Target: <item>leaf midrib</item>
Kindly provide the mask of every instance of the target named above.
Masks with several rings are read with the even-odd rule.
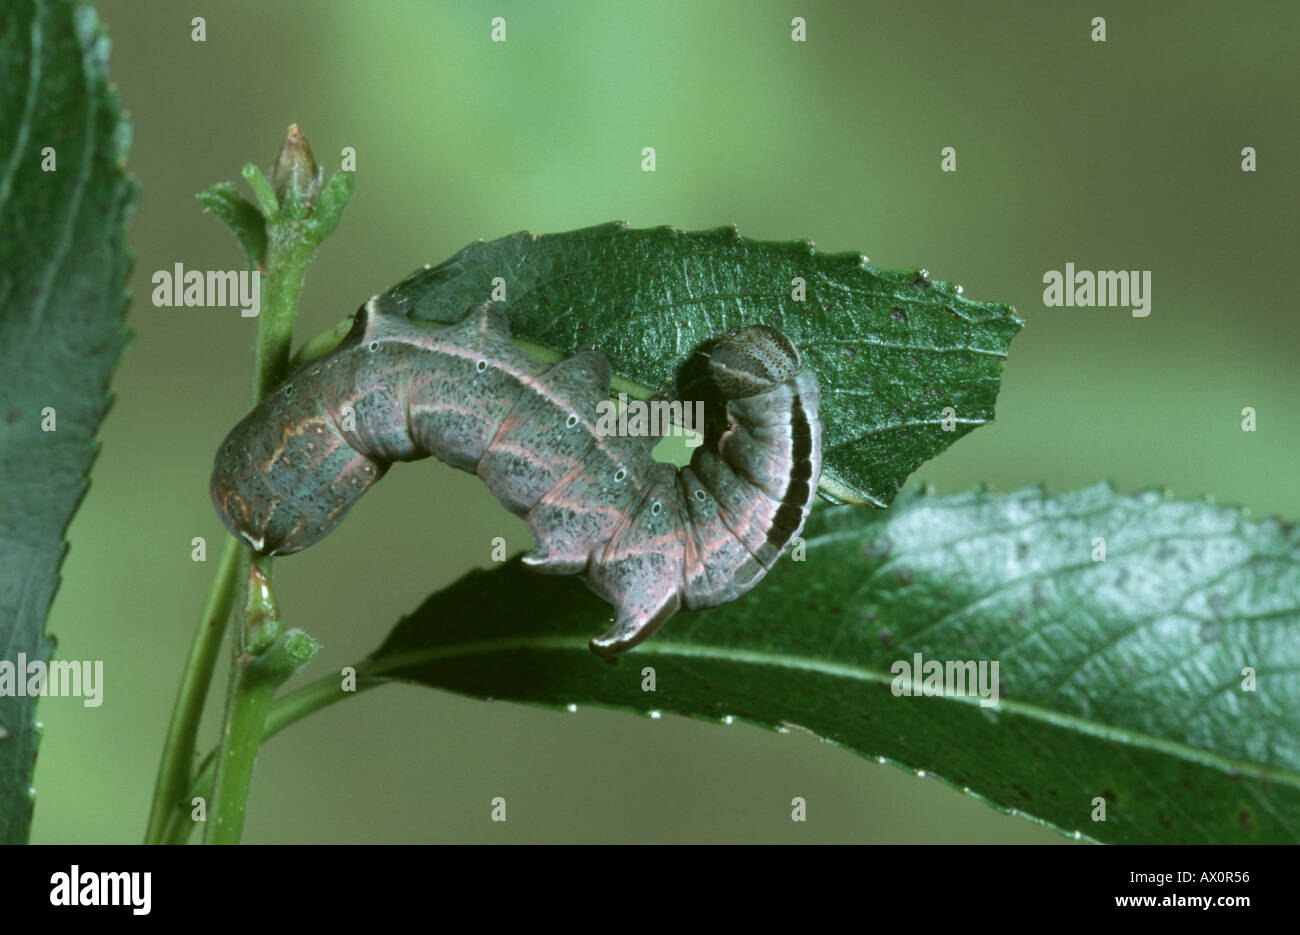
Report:
[[[1203,750],[1180,742],[1123,727],[1105,725],[1038,705],[1000,698],[997,710],[1100,739],[1152,750],[1200,765],[1276,783],[1280,782],[1300,790],[1300,773],[1272,768]],[[813,672],[831,677],[876,684],[892,684],[895,677],[861,666],[833,662],[816,657],[797,656],[698,644],[684,644],[661,639],[637,649],[639,656],[670,656],[767,666]],[[358,669],[358,673],[370,677],[384,677],[387,672],[405,667],[448,659],[524,649],[589,653],[588,645],[571,637],[537,636],[456,643],[434,649],[415,650],[368,658]],[[978,705],[978,696],[942,696],[930,696],[947,701]],[[599,706],[622,707],[596,702]]]

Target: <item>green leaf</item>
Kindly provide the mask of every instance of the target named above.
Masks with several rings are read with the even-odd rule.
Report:
[[[122,169],[131,130],[106,79],[109,45],[92,8],[69,3],[16,0],[0,5],[0,370],[5,382],[0,414],[0,662],[48,661],[54,642],[42,633],[65,548],[63,534],[87,486],[87,474],[98,448],[94,435],[110,401],[107,382],[129,339],[123,327],[128,259],[123,234],[137,191]],[[26,841],[33,806],[32,773],[39,738],[33,697],[0,696],[0,842]]]
[[[321,191],[313,209],[309,223],[318,239],[324,239],[336,230],[349,203],[355,187],[355,173],[350,171],[338,171],[329,180]]]
[[[223,182],[212,186],[196,195],[205,211],[214,215],[232,231],[248,255],[250,269],[259,269],[264,262],[267,245],[267,234],[265,221],[259,209],[246,199],[239,195],[231,183]]]
[[[573,580],[532,575],[515,562],[494,571],[472,573],[401,621],[358,674],[406,680],[478,696],[552,706],[601,705],[645,713],[660,710],[720,722],[735,718],[771,728],[804,728],[830,743],[928,775],[1063,831],[1107,842],[1300,842],[1300,534],[1275,520],[1249,522],[1236,510],[1168,499],[1156,492],[1125,496],[1101,485],[1053,497],[1036,488],[1002,496],[981,491],[946,497],[905,494],[885,513],[833,506],[815,511],[805,530],[806,561],[785,557],[753,593],[721,608],[678,615],[641,647],[609,666],[585,646],[609,617],[608,607]],[[979,698],[894,695],[896,663],[915,660],[998,662],[999,704],[983,707]],[[656,671],[656,692],[641,690],[646,665]],[[1098,801],[1106,802],[1104,823],[1092,819]],[[1242,690],[1247,669],[1255,672],[1254,690]]]
[[[272,222],[279,220],[281,215],[281,208],[277,197],[271,184],[259,167],[252,163],[246,163],[240,172],[253,191],[261,208],[261,212],[267,221]]]
[[[991,422],[1005,355],[1022,323],[1005,304],[970,302],[948,283],[930,280],[923,270],[887,271],[870,268],[860,254],[817,254],[811,241],[776,243],[748,240],[731,227],[692,233],[666,227],[634,231],[614,223],[567,233],[539,236],[524,232],[490,242],[478,241],[438,267],[417,271],[389,291],[419,320],[455,322],[470,304],[492,297],[496,277],[505,282],[507,309],[515,336],[559,350],[593,345],[609,358],[615,373],[651,389],[672,385],[688,400],[703,368],[682,366],[701,343],[732,327],[761,322],[780,328],[798,345],[823,386],[824,468],[820,491],[831,500],[887,506],[915,468],[975,427]],[[792,300],[794,278],[805,280],[806,300]],[[942,430],[946,406],[954,410],[953,431]]]

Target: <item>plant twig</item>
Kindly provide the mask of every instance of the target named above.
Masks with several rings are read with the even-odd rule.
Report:
[[[340,701],[382,684],[389,684],[389,680],[365,677],[358,665],[355,691],[343,690],[339,675],[327,675],[273,701],[266,715],[260,741],[264,742],[297,721]],[[211,798],[217,751],[215,749],[207,754],[200,764],[185,797],[187,802],[197,798],[207,800]],[[185,810],[174,812],[170,817],[162,839],[167,843],[182,844],[188,840],[194,826]]]
[[[317,653],[317,642],[301,630],[284,631],[270,583],[263,567],[270,559],[255,559],[250,563],[242,628],[231,670],[223,730],[212,791],[212,820],[207,823],[205,842],[221,844],[238,843],[242,831],[244,815],[256,757],[269,707],[276,691]]]
[[[241,550],[237,540],[226,538],[186,664],[161,758],[145,839],[145,843],[163,843],[166,826],[173,814],[183,806],[182,797],[189,787],[191,766],[195,752],[196,736],[231,607]]]
[[[146,836],[146,844],[172,840],[168,825],[187,813],[188,802],[180,797],[191,784],[190,769],[198,726],[237,583],[237,568],[243,556],[251,559],[244,625],[237,640],[224,721],[221,794],[213,820],[221,826],[209,839],[237,842],[262,723],[275,689],[314,653],[314,640],[299,631],[281,633],[276,612],[275,625],[258,633],[248,614],[261,614],[265,625],[275,604],[270,588],[270,565],[230,539],[225,545],[187,663],[163,751]],[[249,254],[250,263],[264,279],[252,378],[254,405],[287,375],[294,320],[306,270],[322,240],[336,229],[353,191],[353,173],[338,172],[322,187],[322,173],[297,125],[291,126],[269,181],[252,163],[242,171],[258,200],[258,206],[240,198],[226,182],[199,194],[202,205],[229,226]]]

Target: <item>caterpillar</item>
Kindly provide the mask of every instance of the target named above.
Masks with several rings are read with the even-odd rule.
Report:
[[[474,306],[454,325],[436,327],[409,320],[392,297],[379,294],[358,309],[350,333],[334,351],[299,368],[232,429],[217,451],[210,487],[212,501],[226,529],[263,555],[286,555],[306,548],[333,530],[361,495],[396,462],[433,457],[482,478],[507,510],[524,518],[537,545],[522,561],[540,574],[580,574],[591,589],[617,609],[612,627],[589,643],[594,653],[611,657],[640,643],[679,610],[711,607],[736,599],[755,586],[804,527],[822,470],[818,382],[787,335],[769,326],[749,326],[721,336],[708,356],[708,373],[725,407],[725,425],[715,425],[682,469],[652,459],[653,437],[601,434],[594,421],[597,404],[611,396],[611,365],[595,350],[584,350],[548,365],[515,346],[503,308],[488,302]]]

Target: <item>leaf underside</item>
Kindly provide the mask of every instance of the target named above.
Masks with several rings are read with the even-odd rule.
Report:
[[[401,621],[362,670],[371,677],[401,679],[478,696],[551,706],[598,705],[645,713],[663,711],[719,722],[732,718],[772,728],[801,728],[860,754],[929,774],[972,794],[1070,834],[1111,843],[1297,843],[1300,835],[1300,535],[1279,521],[1250,522],[1236,510],[1168,499],[1157,491],[1124,497],[1105,484],[1053,497],[1034,487],[1007,496],[978,491],[943,498],[906,493],[884,514],[846,506],[816,509],[805,531],[806,561],[783,558],[756,591],[722,608],[678,615],[644,645],[611,666],[591,655],[585,644],[608,620],[608,607],[572,579],[532,575],[515,562],[490,572],[473,572]],[[977,698],[894,694],[895,664],[918,654],[925,660],[999,662],[1000,703],[982,707]],[[656,668],[657,692],[641,691],[643,666]],[[1105,538],[1105,560],[1095,561],[1098,538]],[[1098,801],[1105,801],[1105,821],[1093,821]],[[1254,671],[1255,685],[1247,691],[1244,670]]]
[[[390,290],[416,320],[455,322],[470,305],[489,298],[503,280],[513,334],[566,353],[590,345],[609,358],[614,373],[654,390],[669,389],[685,400],[699,398],[703,344],[730,329],[758,322],[780,328],[794,340],[822,384],[824,435],[822,494],[832,501],[888,506],[914,469],[977,426],[991,421],[1006,353],[1022,323],[1005,304],[970,302],[950,284],[930,279],[922,270],[890,271],[871,268],[858,253],[818,254],[811,241],[763,242],[744,238],[732,227],[690,233],[667,227],[633,230],[618,222],[566,233],[540,236],[525,232],[469,246],[441,265],[417,271]],[[805,300],[792,299],[795,278],[804,280]]]
[[[98,448],[94,435],[109,404],[108,380],[129,339],[123,325],[128,258],[123,233],[137,189],[122,169],[131,130],[106,79],[109,45],[92,8],[61,2],[11,1],[0,6],[0,370],[6,384],[0,402],[0,661],[49,660],[54,644],[43,632],[65,548],[64,532],[86,489],[88,472]],[[26,841],[33,805],[32,775],[39,737],[32,696],[0,695],[0,844]]]

